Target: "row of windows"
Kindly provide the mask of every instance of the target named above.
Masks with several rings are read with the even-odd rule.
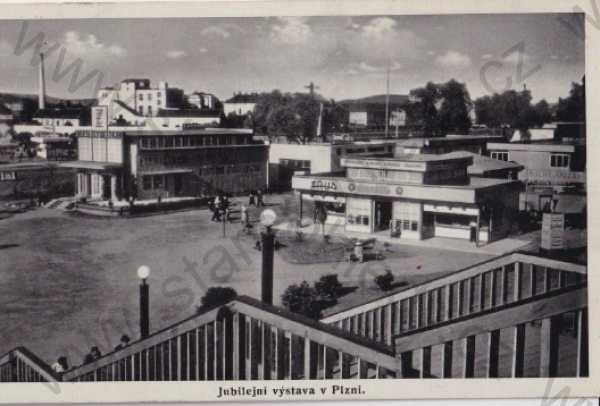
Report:
[[[13,180],[17,179],[16,178],[16,172],[12,171],[8,172],[0,172],[0,181]]]
[[[550,157],[550,166],[558,168],[568,168],[570,165],[570,155],[562,153],[553,153]],[[503,161],[509,161],[509,151],[493,151],[489,154],[491,158]]]
[[[216,135],[206,135],[202,136],[168,136],[146,137],[141,137],[140,146],[143,149],[153,149],[177,147],[184,147],[208,145],[244,145],[248,144],[248,137],[244,136],[240,136],[226,135],[222,136]]]
[[[551,167],[567,168],[569,167],[570,157],[568,154],[552,154],[551,157],[550,163]]]
[[[284,159],[280,159],[280,165],[286,167],[290,168],[305,169],[310,169],[311,167],[311,162],[308,160],[304,160]]]
[[[506,151],[492,151],[490,156],[491,156],[492,159],[495,159],[503,161],[508,161],[509,159],[509,153]]]
[[[146,93],[146,99],[149,101],[153,100],[152,99],[152,93]],[[139,100],[142,101],[143,101],[144,97],[143,98],[144,94],[140,93],[138,97]],[[160,99],[161,97],[161,92],[157,92],[156,95],[157,99]]]
[[[355,216],[351,215],[347,215],[347,220],[348,224],[353,225],[361,225],[368,226],[369,224],[369,216],[363,215],[359,215]]]
[[[397,220],[393,220],[393,225],[396,229],[400,229],[408,231],[418,231],[418,222],[405,219],[404,220],[398,219]]]

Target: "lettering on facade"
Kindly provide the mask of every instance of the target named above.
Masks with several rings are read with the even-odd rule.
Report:
[[[337,186],[335,182],[328,180],[320,180],[316,179],[318,180],[312,180],[311,183],[311,188],[313,189],[328,190],[333,191],[337,190]]]

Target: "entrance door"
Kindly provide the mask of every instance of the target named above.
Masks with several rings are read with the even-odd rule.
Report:
[[[175,196],[177,196],[181,195],[182,189],[182,176],[184,175],[179,174],[175,174],[174,177],[174,192]]]
[[[539,210],[545,212],[551,212],[552,210],[552,195],[540,195],[539,198]]]
[[[471,227],[470,225],[470,242],[476,242],[477,240],[477,227],[472,225]]]
[[[375,222],[374,226],[376,231],[384,230],[388,229],[390,225],[390,221],[392,217],[392,202],[388,201],[375,201]]]
[[[102,190],[102,194],[101,198],[104,200],[109,200],[111,197],[111,180],[110,176],[101,175],[102,177],[102,182],[103,186]]]

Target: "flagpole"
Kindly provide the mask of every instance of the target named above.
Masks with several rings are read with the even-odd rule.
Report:
[[[385,117],[385,135],[386,139],[388,137],[389,127],[389,99],[390,77],[389,60],[388,62],[386,72],[386,96]]]

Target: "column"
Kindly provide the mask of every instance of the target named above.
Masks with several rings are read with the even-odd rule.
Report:
[[[232,351],[233,361],[233,380],[239,380],[240,378],[240,324],[240,320],[239,313],[235,312],[233,315],[233,341],[232,339],[233,345]],[[189,356],[188,358],[188,370],[189,368]]]
[[[514,276],[513,289],[514,287],[513,297],[514,301],[516,301],[520,300],[520,293],[522,281],[521,265],[518,261],[514,263]]]
[[[522,377],[524,374],[524,370],[525,336],[525,332],[526,324],[520,324],[513,327],[512,360],[512,377]]]
[[[427,378],[431,377],[431,353],[432,349],[430,345],[421,349],[421,355],[420,378]]]
[[[452,319],[452,289],[450,284],[444,287],[445,291],[445,310],[446,314],[444,318],[444,321]]]
[[[389,304],[385,306],[384,322],[385,320],[385,343],[392,346],[393,324],[395,322],[392,318],[392,304]]]
[[[576,370],[577,377],[586,377],[589,375],[588,344],[588,315],[587,309],[582,309],[577,312],[577,372]]]
[[[116,195],[117,187],[117,178],[115,174],[111,175],[110,180],[111,195],[110,199],[113,201],[117,201],[117,193]]]
[[[306,380],[311,379],[311,341],[305,333],[304,340],[304,379]]]
[[[561,315],[543,319],[540,334],[540,377],[552,377],[557,376],[559,337],[559,328]]]
[[[463,378],[470,378],[474,377],[475,353],[475,335],[471,335],[462,339],[463,343],[464,360],[463,361]]]
[[[452,366],[453,360],[452,361],[453,346],[453,341],[448,341],[443,344],[442,359],[442,378],[452,378]]]
[[[487,367],[486,376],[489,378],[493,378],[498,377],[499,371],[499,352],[500,334],[500,330],[494,330],[487,333],[487,342],[488,346],[487,353]]]

